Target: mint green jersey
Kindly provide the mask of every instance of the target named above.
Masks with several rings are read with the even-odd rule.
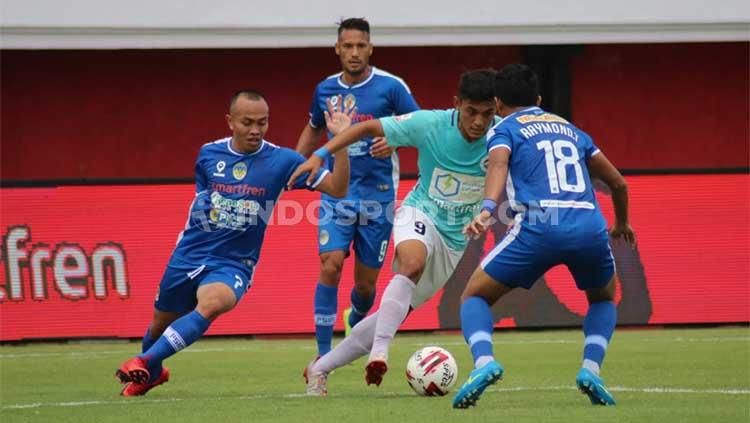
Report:
[[[389,145],[395,147],[411,146],[418,149],[418,159],[419,181],[401,204],[417,208],[430,217],[449,247],[458,250],[465,249],[467,242],[462,232],[463,228],[478,213],[484,194],[484,181],[487,168],[487,154],[486,141],[484,137],[471,142],[464,138],[458,127],[458,112],[455,108],[446,110],[423,110],[400,116],[380,118]]]

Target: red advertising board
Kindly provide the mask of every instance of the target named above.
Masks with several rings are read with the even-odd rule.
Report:
[[[3,235],[0,277],[0,340],[82,337],[141,337],[149,321],[157,286],[172,249],[187,216],[187,208],[193,196],[192,185],[64,186],[53,188],[0,188],[0,230]],[[618,289],[621,323],[657,323],[750,322],[750,179],[749,175],[628,176],[631,196],[631,220],[639,239],[638,251],[614,248],[622,283]],[[236,309],[214,322],[208,334],[234,334],[309,333],[313,332],[312,299],[318,273],[317,238],[314,215],[319,194],[299,191],[285,193],[269,227],[252,288]],[[529,292],[521,292],[495,306],[498,326],[557,326],[577,323],[587,306],[566,271],[556,267]],[[410,315],[403,329],[455,328],[458,294],[468,274],[458,272],[444,292]],[[339,304],[347,304],[352,281],[352,262],[347,262],[339,296]],[[609,222],[613,218],[609,198],[601,194],[599,198]],[[386,265],[377,289],[381,293],[392,273]],[[414,181],[402,182],[399,199],[413,186]],[[487,245],[472,246],[476,258]],[[465,268],[473,268],[475,257],[467,257]],[[392,245],[385,261],[390,263]],[[495,242],[491,235],[484,243]]]

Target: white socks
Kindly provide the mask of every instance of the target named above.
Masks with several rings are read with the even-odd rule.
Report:
[[[353,327],[349,336],[347,337],[328,353],[321,357],[313,366],[312,371],[316,373],[319,372],[329,373],[333,370],[348,364],[368,353],[372,345],[378,313],[377,312],[368,316]]]
[[[370,358],[371,360],[377,358],[387,360],[389,346],[399,327],[408,314],[413,293],[416,285],[408,278],[400,274],[396,274],[389,283],[384,292],[380,303]]]

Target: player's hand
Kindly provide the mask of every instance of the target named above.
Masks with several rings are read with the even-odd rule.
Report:
[[[375,158],[382,159],[389,158],[392,154],[395,149],[387,145],[387,139],[383,137],[377,137],[373,139],[374,143],[370,148],[370,155]]]
[[[635,248],[636,244],[636,237],[632,228],[629,224],[625,223],[626,224],[615,224],[610,231],[610,235],[612,239],[617,239],[621,238],[625,240],[632,247],[630,248]]]
[[[328,109],[324,113],[327,128],[334,136],[337,135],[350,127],[353,119],[356,114],[356,107],[346,109],[342,103],[342,96],[338,95],[334,105],[330,98],[326,101]]]
[[[323,159],[315,155],[313,155],[306,161],[299,166],[293,173],[289,179],[287,183],[287,189],[291,190],[294,186],[295,182],[299,177],[299,176],[309,172],[309,175],[306,182],[307,185],[310,186],[314,183],[315,179],[319,172],[319,171],[323,164]]]
[[[474,217],[474,218],[463,230],[463,234],[469,239],[478,239],[488,228],[492,222],[492,217],[489,211],[483,210],[481,213]]]

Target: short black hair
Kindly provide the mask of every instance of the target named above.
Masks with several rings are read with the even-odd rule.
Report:
[[[465,72],[461,75],[458,90],[458,98],[462,100],[467,100],[480,102],[487,101],[493,101],[495,96],[494,91],[494,83],[496,71],[492,69],[479,69]]]
[[[368,21],[364,18],[348,18],[346,19],[342,19],[338,24],[338,33],[339,37],[343,30],[358,30],[367,33],[369,37],[370,31],[370,26]]]
[[[255,89],[242,89],[233,94],[230,101],[230,111],[240,97],[245,97],[251,100],[256,100],[254,101],[262,100],[266,100],[264,95],[259,91]]]
[[[506,65],[498,72],[495,81],[495,94],[506,106],[513,107],[533,106],[537,104],[537,100],[539,96],[539,82],[536,74],[529,66],[518,63]]]

